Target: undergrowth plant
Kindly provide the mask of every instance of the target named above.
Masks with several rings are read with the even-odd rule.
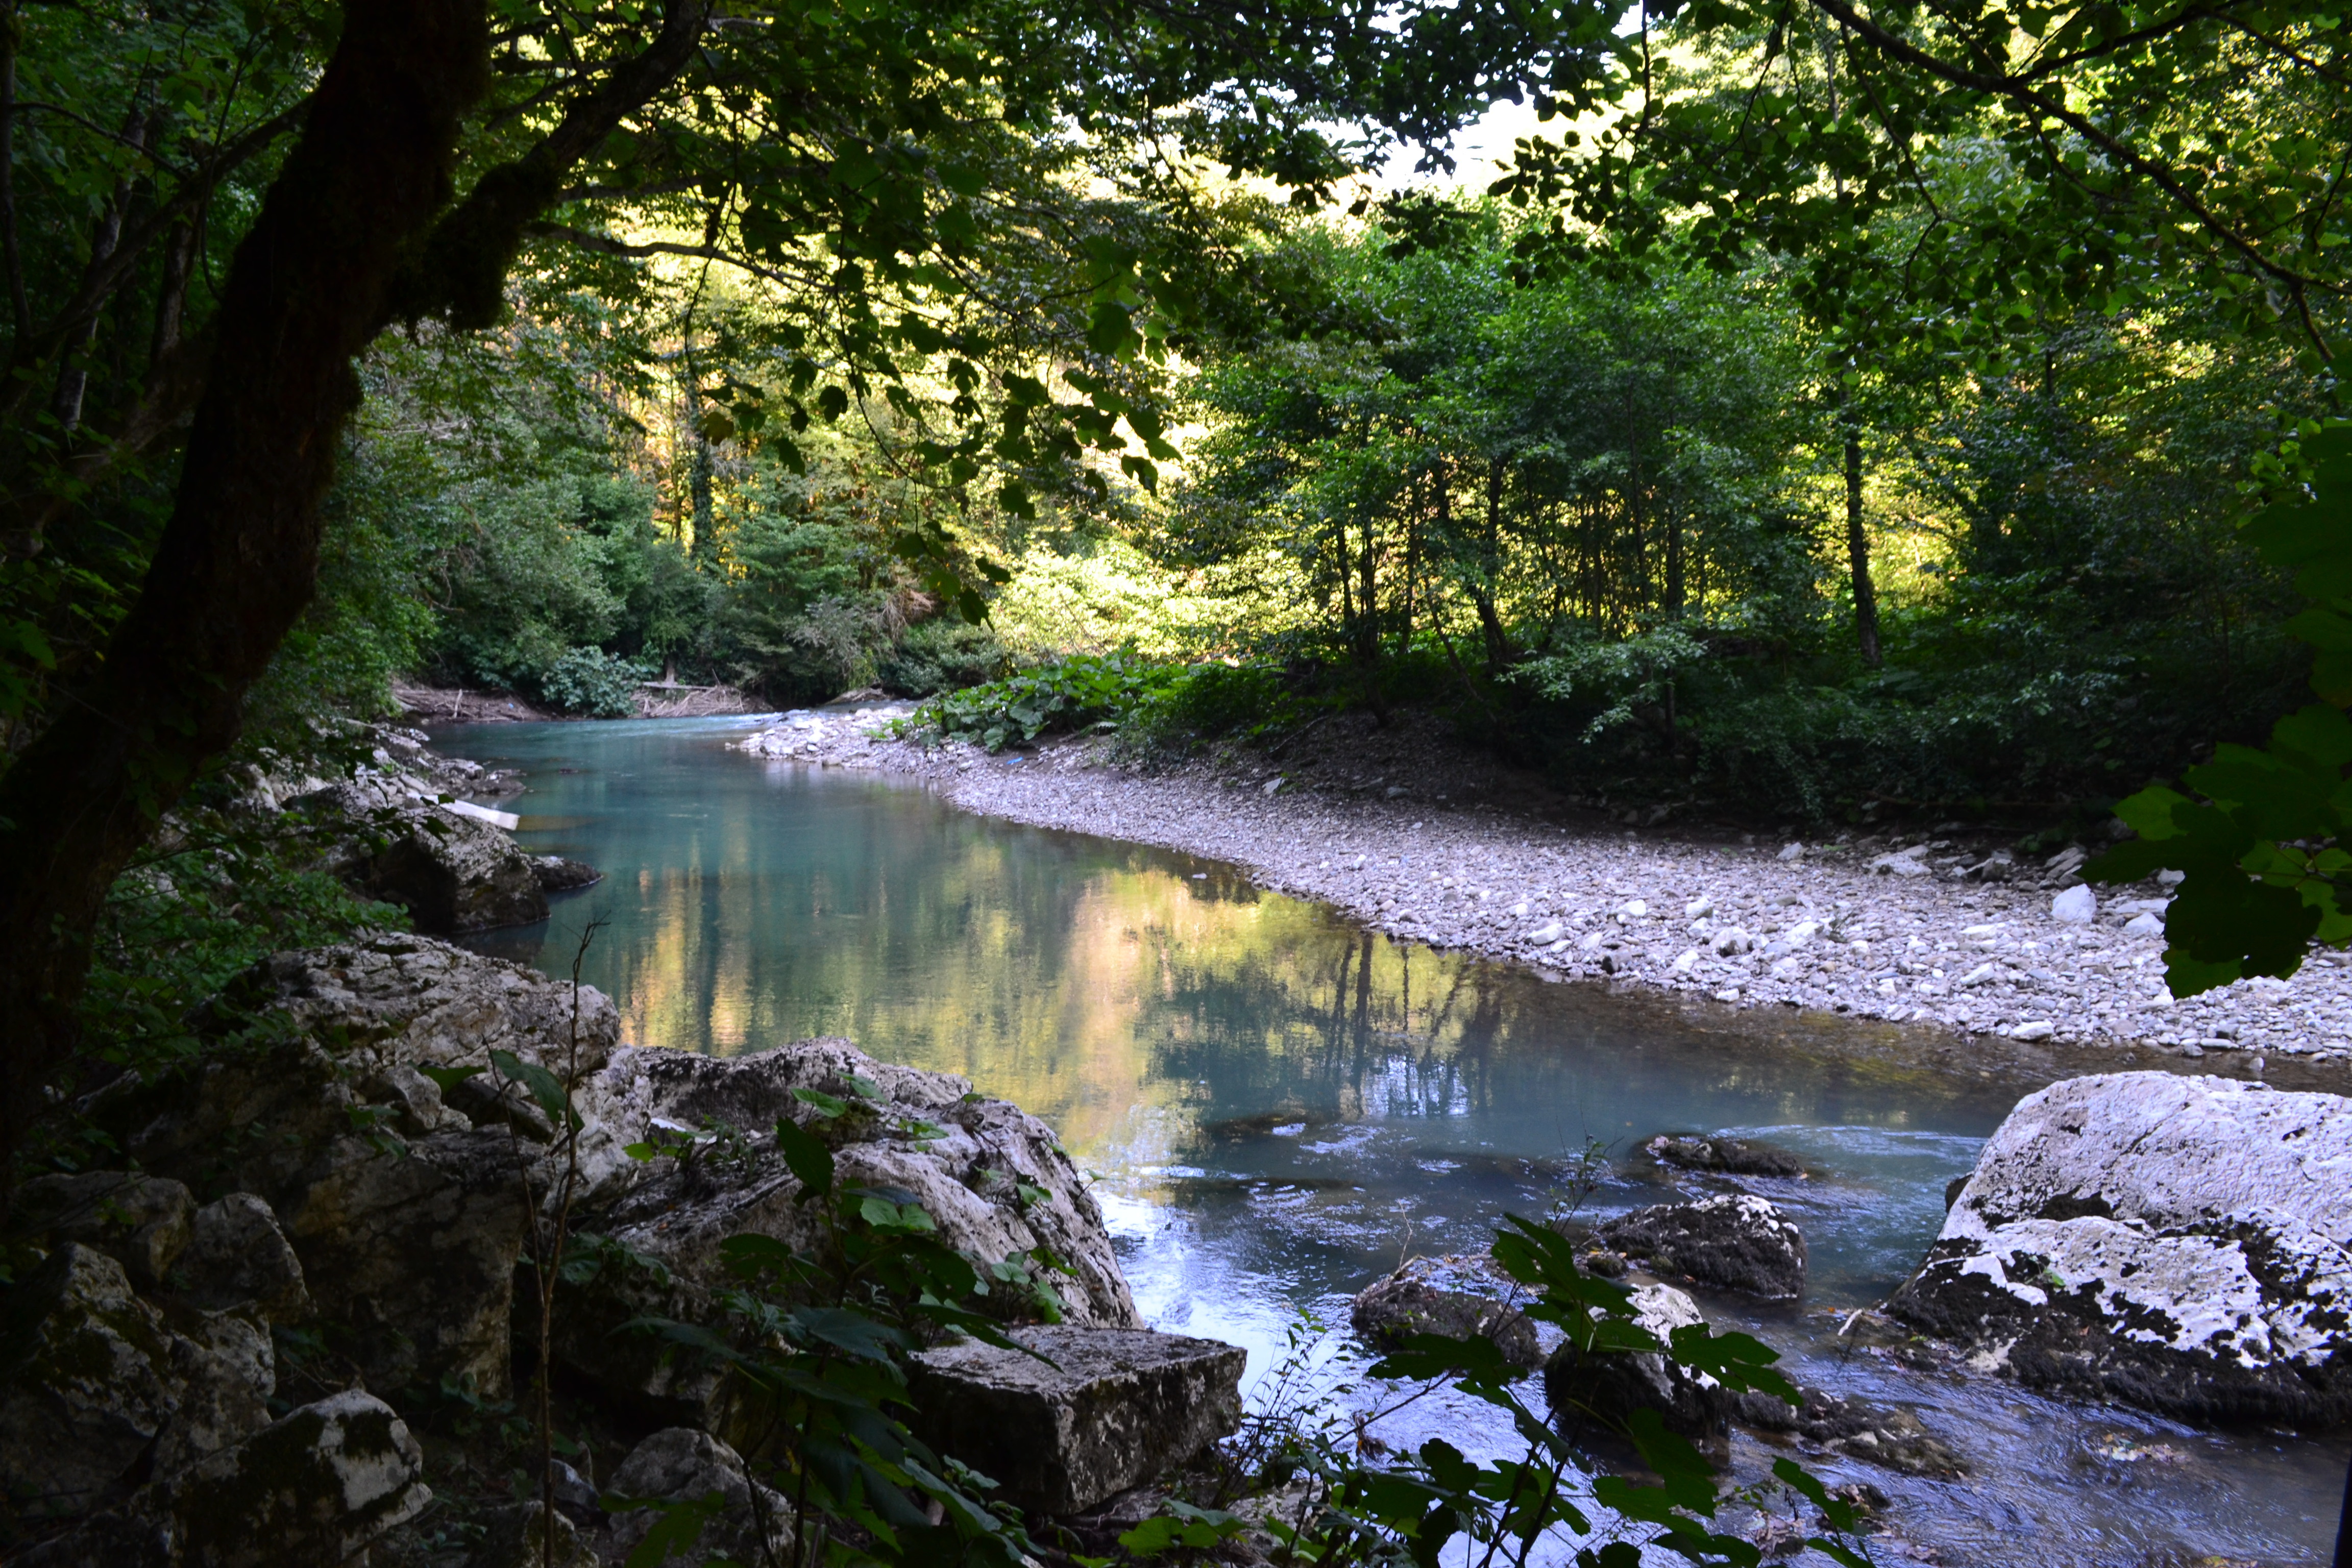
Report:
[[[1709,1568],[1757,1568],[1760,1547],[1719,1527],[1724,1510],[1795,1495],[1817,1510],[1805,1543],[1847,1568],[1871,1568],[1854,1507],[1791,1459],[1775,1463],[1775,1483],[1726,1490],[1706,1458],[1651,1410],[1538,1412],[1521,1394],[1526,1380],[1489,1338],[1416,1334],[1367,1369],[1370,1378],[1406,1386],[1381,1409],[1349,1409],[1349,1388],[1316,1374],[1319,1324],[1301,1323],[1257,1411],[1205,1468],[1175,1479],[1160,1510],[1118,1536],[1114,1555],[1090,1555],[1058,1524],[1033,1531],[977,1471],[925,1446],[908,1428],[907,1358],[951,1330],[1018,1350],[985,1299],[1010,1290],[1031,1313],[1055,1320],[1061,1305],[1036,1276],[1054,1260],[1036,1253],[992,1264],[950,1247],[908,1192],[838,1184],[824,1124],[863,1107],[799,1090],[817,1114],[817,1131],[780,1120],[776,1148],[824,1221],[818,1244],[799,1249],[767,1235],[735,1236],[722,1248],[738,1284],[720,1297],[719,1322],[642,1320],[631,1326],[730,1374],[755,1415],[745,1453],[792,1509],[790,1559],[757,1568],[955,1563],[1006,1568],[1042,1563],[1087,1568],[1141,1562],[1200,1563],[1229,1554],[1254,1528],[1271,1539],[1279,1568],[1435,1568],[1461,1542],[1470,1568],[1527,1568],[1549,1539],[1582,1568],[1640,1568],[1645,1550],[1660,1547]],[[1558,1329],[1581,1355],[1661,1354],[1730,1394],[1751,1391],[1797,1403],[1773,1352],[1748,1335],[1689,1324],[1661,1340],[1637,1322],[1630,1289],[1580,1271],[1572,1241],[1551,1228],[1509,1215],[1492,1256],[1519,1288],[1513,1305]],[[1380,1419],[1448,1385],[1496,1407],[1525,1447],[1519,1458],[1482,1463],[1441,1437],[1391,1458],[1366,1430]],[[716,1496],[667,1501],[608,1498],[608,1508],[657,1508],[663,1514],[625,1568],[663,1568],[723,1504]],[[1612,1474],[1581,1438],[1600,1431],[1631,1445],[1649,1476]],[[1245,1500],[1272,1493],[1283,1502],[1245,1513]]]
[[[572,1103],[581,1078],[582,974],[587,952],[606,921],[594,916],[581,928],[571,969],[569,1021],[561,1076],[542,1063],[526,1061],[507,1049],[490,1049],[486,1066],[420,1068],[444,1091],[487,1070],[501,1101],[521,1097],[545,1117],[550,1133],[545,1178],[533,1179],[538,1159],[525,1151],[523,1134],[513,1110],[508,1114],[509,1144],[517,1167],[517,1185],[523,1208],[535,1319],[537,1361],[532,1389],[541,1519],[538,1535],[542,1568],[555,1568],[555,1532],[548,1524],[554,1510],[556,1433],[552,1407],[553,1315],[562,1261],[569,1252],[573,1208],[581,1193],[580,1139],[586,1126]]]
[[[1128,750],[1181,750],[1205,740],[1230,735],[1251,741],[1299,723],[1319,706],[1287,690],[1280,668],[1263,662],[1161,664],[1124,650],[1103,654],[1071,654],[994,681],[940,695],[898,724],[898,732],[975,741],[992,752],[1051,733],[1086,729],[1116,730]]]
[[[1063,1304],[1044,1277],[1059,1263],[1044,1250],[991,1261],[950,1247],[911,1192],[839,1182],[826,1134],[872,1116],[878,1089],[854,1079],[850,1100],[806,1089],[795,1091],[814,1130],[782,1117],[774,1129],[775,1149],[801,1186],[796,1201],[818,1217],[816,1242],[802,1248],[765,1234],[735,1235],[720,1247],[734,1285],[719,1293],[712,1322],[643,1318],[626,1327],[667,1340],[668,1352],[725,1372],[749,1434],[741,1447],[747,1462],[790,1504],[791,1557],[740,1568],[848,1568],[855,1564],[967,1564],[973,1568],[1022,1568],[1041,1554],[1013,1509],[988,1497],[995,1483],[956,1460],[935,1452],[908,1428],[908,1359],[950,1331],[1019,1351],[1000,1321],[1006,1315],[1059,1321]],[[662,1515],[628,1558],[627,1568],[658,1568],[696,1540],[724,1500],[717,1495],[677,1500],[608,1498],[608,1509],[654,1508]],[[692,1139],[632,1146],[635,1158],[688,1154]]]
[[[1805,1542],[1847,1568],[1869,1568],[1855,1508],[1790,1458],[1775,1462],[1777,1486],[1724,1489],[1708,1460],[1648,1408],[1623,1416],[1579,1405],[1546,1415],[1522,1398],[1523,1377],[1488,1336],[1412,1335],[1366,1370],[1369,1378],[1409,1386],[1384,1407],[1337,1419],[1337,1390],[1318,1398],[1296,1398],[1309,1334],[1296,1332],[1276,1394],[1229,1456],[1243,1479],[1223,1493],[1287,1488],[1297,1501],[1263,1520],[1282,1568],[1433,1568],[1459,1540],[1470,1568],[1526,1568],[1549,1538],[1580,1568],[1641,1568],[1646,1549],[1663,1549],[1712,1568],[1756,1568],[1763,1554],[1756,1542],[1717,1528],[1724,1510],[1736,1502],[1765,1509],[1777,1494],[1792,1493],[1813,1505],[1822,1526]],[[1492,1258],[1525,1293],[1513,1300],[1528,1318],[1555,1325],[1580,1355],[1658,1353],[1731,1394],[1753,1392],[1798,1403],[1796,1389],[1772,1365],[1778,1354],[1748,1335],[1691,1323],[1661,1340],[1636,1321],[1630,1289],[1579,1270],[1572,1241],[1550,1227],[1509,1215],[1493,1244]],[[1480,1463],[1441,1437],[1382,1463],[1366,1428],[1444,1385],[1461,1390],[1503,1412],[1524,1448],[1518,1458]],[[1124,1546],[1203,1546],[1246,1527],[1238,1514],[1190,1510],[1131,1531]],[[1611,1473],[1578,1437],[1592,1430],[1629,1442],[1654,1479]]]
[[[1073,654],[985,684],[943,694],[918,709],[900,727],[901,733],[932,733],[943,738],[972,740],[992,752],[1013,742],[1028,742],[1048,732],[1074,731],[1095,724],[1110,726],[1183,678],[1182,667],[1153,663],[1129,652]]]

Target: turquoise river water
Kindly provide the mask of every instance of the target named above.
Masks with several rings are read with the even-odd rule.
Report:
[[[1916,1375],[1837,1348],[1838,1322],[1901,1282],[1941,1224],[1944,1190],[2019,1097],[2055,1077],[2113,1068],[2112,1058],[1955,1053],[1890,1028],[1619,994],[1387,940],[1324,908],[1258,890],[1227,866],[1094,837],[1020,827],[958,812],[919,785],[751,757],[726,748],[750,720],[447,726],[434,738],[450,752],[525,770],[530,792],[508,802],[527,847],[581,858],[607,874],[597,888],[561,899],[550,922],[474,939],[477,949],[567,973],[582,923],[604,918],[583,973],[617,1002],[629,1042],[730,1055],[814,1035],[845,1035],[878,1058],[957,1073],[1050,1121],[1097,1184],[1139,1304],[1153,1325],[1247,1345],[1255,1378],[1279,1359],[1301,1311],[1341,1328],[1316,1354],[1343,1357],[1347,1298],[1408,1254],[1478,1251],[1504,1212],[1540,1215],[1605,1156],[1585,1207],[1601,1214],[1706,1187],[1642,1163],[1635,1145],[1659,1131],[1743,1131],[1793,1148],[1815,1169],[1810,1180],[1747,1184],[1786,1207],[1808,1235],[1812,1275],[1801,1307],[1702,1299],[1714,1321],[1747,1328],[1783,1351],[1800,1381],[1908,1407],[1969,1463],[1968,1479],[1929,1482],[1835,1458],[1814,1468],[1892,1498],[1880,1561],[2104,1566],[2322,1562],[2332,1544],[2347,1447],[2264,1432],[2207,1434],[2133,1412],[2049,1402],[1989,1377]],[[1436,1430],[1472,1448],[1481,1415],[1432,1399],[1387,1419],[1376,1435],[1405,1444]],[[1760,1473],[1774,1451],[1738,1438],[1735,1473]]]

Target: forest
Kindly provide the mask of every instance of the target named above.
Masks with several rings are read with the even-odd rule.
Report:
[[[776,709],[869,689],[926,700],[936,730],[1003,742],[1101,723],[1146,758],[1349,710],[1425,710],[1578,800],[1631,819],[1949,820],[2028,833],[2075,830],[2301,707],[2311,666],[2292,566],[2247,544],[2244,520],[2314,471],[2303,450],[2336,411],[2347,106],[2334,16],[2284,3],[2213,14],[1915,8],[1882,24],[1822,5],[1465,9],[1367,32],[1324,6],[1098,16],[1069,31],[1014,7],[720,14],[678,0],[653,18],[518,13],[481,37],[490,93],[422,126],[409,237],[363,235],[324,186],[306,212],[316,366],[239,337],[236,284],[275,201],[292,213],[332,49],[364,9],[22,7],[0,74],[0,216],[12,312],[0,680],[13,929],[49,953],[19,999],[65,1053],[96,929],[143,907],[123,873],[174,800],[226,798],[255,769],[330,771],[354,722],[392,717],[396,683],[508,693],[555,714],[630,714],[646,682],[727,688]],[[1472,180],[1454,169],[1447,137],[1499,102],[1525,133]],[[219,441],[264,443],[215,473],[205,432],[232,384],[278,399]]]
[[[2352,16],[2313,1],[1766,0],[1141,1],[555,0],[0,0],[0,1215],[21,1173],[104,1161],[109,1133],[54,1111],[83,1089],[215,1050],[215,997],[265,954],[404,923],[321,864],[324,828],[253,800],[352,774],[419,689],[498,696],[552,718],[621,719],[684,687],[761,712],[879,695],[915,700],[914,733],[1019,752],[1057,732],[1095,731],[1138,771],[1276,741],[1335,716],[1422,717],[1614,825],[1995,834],[2033,852],[2097,837],[2117,881],[2186,869],[2163,972],[2180,995],[2297,969],[2311,944],[2352,941],[2352,447],[2336,362],[2352,327]]]
[[[1126,651],[1155,666],[1239,665],[1288,704],[1427,704],[1590,797],[1842,820],[1881,808],[2056,821],[2105,807],[2298,705],[2291,584],[2235,538],[2276,465],[2333,409],[2332,187],[2304,189],[2341,109],[2331,77],[2257,26],[2084,55],[2074,85],[2234,205],[2209,223],[2087,142],[1916,80],[1821,12],[1798,24],[1696,16],[1642,41],[1639,78],[1580,87],[1482,190],[1432,173],[1383,190],[1349,174],[1378,145],[1305,132],[1322,164],[1286,177],[1160,140],[957,111],[951,135],[901,129],[908,167],[840,165],[830,197],[935,248],[879,262],[863,297],[842,283],[866,265],[748,185],[709,173],[582,219],[545,218],[478,327],[423,321],[373,342],[320,511],[319,586],[251,694],[237,746],[286,748],[324,715],[385,717],[395,679],[515,693],[558,713],[623,714],[641,680],[725,683],[782,708],[869,686],[925,698],[1080,655]],[[65,341],[17,349],[16,530],[6,594],[11,753],[100,656],[152,561],[177,459],[173,431],[128,444],[207,312],[307,79],[303,28],[226,13],[187,27],[34,8],[25,13],[13,188],[16,294],[30,322],[103,285]],[[218,124],[251,128],[231,168]],[[2177,83],[2134,101],[2146,70]]]

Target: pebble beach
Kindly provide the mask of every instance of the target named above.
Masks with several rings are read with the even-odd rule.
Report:
[[[923,745],[888,734],[902,708],[791,713],[740,744],[782,761],[920,775],[961,808],[1041,826],[1087,832],[1232,862],[1266,889],[1326,903],[1392,937],[1525,964],[1545,974],[1701,994],[1729,1007],[1803,1007],[1959,1034],[2222,1058],[2259,1076],[2273,1057],[2319,1066],[2352,1063],[2352,969],[2343,954],[2318,949],[2290,981],[2255,979],[2176,1003],[2163,983],[2163,880],[2120,888],[2083,884],[2078,868],[2102,845],[2069,845],[2030,858],[1959,828],[1868,831],[1826,840],[1670,823],[1626,826],[1457,745],[1433,721],[1347,715],[1261,751],[1237,747],[1171,768],[1121,765],[1106,742],[1075,740],[993,755],[962,743]]]

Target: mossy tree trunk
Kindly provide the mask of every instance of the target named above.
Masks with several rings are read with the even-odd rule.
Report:
[[[352,361],[381,330],[397,266],[447,199],[452,153],[462,113],[486,90],[489,36],[483,0],[352,0],[339,45],[317,87],[303,135],[236,254],[225,288],[208,387],[198,404],[173,511],[136,603],[110,641],[101,670],[0,780],[0,1156],[13,1156],[52,1076],[74,1051],[76,1006],[89,965],[90,934],[107,890],[168,808],[237,735],[243,700],[315,591],[320,503],[359,389]]]
[[[452,176],[461,121],[489,88],[489,18],[487,0],[347,0],[339,43],[304,110],[304,132],[230,266],[173,510],[137,601],[110,642],[100,671],[0,779],[0,1210],[16,1155],[55,1075],[75,1054],[77,1007],[90,963],[90,937],[107,891],[168,809],[238,735],[244,698],[316,591],[320,503],[360,390],[352,360],[394,320],[436,318],[463,331],[492,324],[528,228],[557,197],[566,174],[685,70],[706,30],[713,0],[663,0],[643,51],[614,62],[520,155],[486,170],[453,206]]]

